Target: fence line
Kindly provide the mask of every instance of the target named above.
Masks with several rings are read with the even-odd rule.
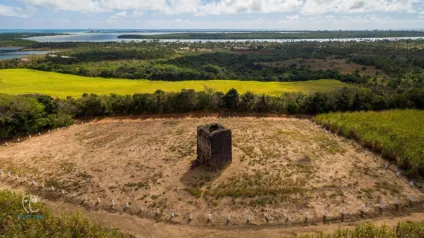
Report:
[[[119,212],[160,221],[178,224],[190,224],[196,217],[199,222],[203,219],[205,224],[213,224],[217,225],[224,224],[259,224],[291,226],[324,224],[331,223],[338,223],[359,221],[366,219],[396,215],[402,215],[411,212],[424,212],[424,200],[416,200],[412,197],[409,197],[408,201],[396,199],[393,203],[388,203],[385,206],[382,202],[377,206],[365,209],[363,204],[356,213],[349,213],[342,207],[339,216],[329,216],[325,209],[322,217],[310,217],[308,212],[305,213],[303,219],[291,220],[287,214],[282,214],[278,216],[286,219],[274,219],[269,214],[261,217],[253,221],[251,214],[246,214],[245,217],[237,216],[232,216],[229,214],[224,214],[210,213],[201,215],[192,213],[194,211],[177,211],[174,209],[161,210],[160,208],[153,208],[147,209],[141,205],[127,200],[119,204],[113,199],[90,197],[87,194],[68,191],[52,186],[46,187],[44,181],[40,183],[33,179],[30,181],[24,177],[16,175],[9,171],[5,175],[4,170],[0,169],[0,176],[3,182],[13,183],[18,182],[17,186],[25,186],[31,193],[35,193],[46,199],[57,200],[63,199],[63,201],[71,204],[84,206],[87,210],[102,210],[113,213]]]

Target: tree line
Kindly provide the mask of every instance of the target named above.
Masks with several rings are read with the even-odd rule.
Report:
[[[0,95],[0,139],[8,139],[18,136],[33,134],[45,129],[67,126],[73,123],[73,119],[84,117],[122,116],[150,114],[203,112],[224,113],[262,113],[285,114],[316,114],[337,111],[358,111],[413,108],[424,109],[424,89],[412,89],[389,92],[377,90],[354,88],[344,88],[334,92],[306,94],[300,93],[286,93],[279,96],[271,96],[255,94],[251,92],[239,94],[236,89],[232,89],[225,93],[209,90],[197,92],[193,90],[185,90],[175,93],[169,93],[159,90],[151,94],[118,95],[114,94],[107,95],[85,94],[78,98],[55,99],[44,95],[22,95],[18,96]]]

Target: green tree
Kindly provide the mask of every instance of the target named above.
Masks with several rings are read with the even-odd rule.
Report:
[[[224,103],[224,107],[227,109],[232,110],[237,109],[239,102],[239,94],[237,90],[233,88],[232,88],[224,95],[223,99]]]
[[[253,110],[255,103],[255,95],[251,92],[249,91],[247,92],[241,96],[240,107],[240,109],[244,112],[249,112],[253,111]]]

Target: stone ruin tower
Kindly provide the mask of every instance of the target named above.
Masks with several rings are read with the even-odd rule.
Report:
[[[212,170],[216,170],[224,168],[227,164],[231,163],[232,159],[232,134],[230,129],[228,129],[221,125],[216,123],[214,124],[210,124],[198,126],[197,131],[197,159],[193,162],[192,166],[195,167],[199,165],[205,165],[208,169]]]

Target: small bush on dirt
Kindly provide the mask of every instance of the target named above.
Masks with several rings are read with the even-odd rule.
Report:
[[[185,188],[184,190],[191,194],[193,196],[197,198],[200,198],[202,193],[202,190],[199,188],[196,187],[192,188]]]

